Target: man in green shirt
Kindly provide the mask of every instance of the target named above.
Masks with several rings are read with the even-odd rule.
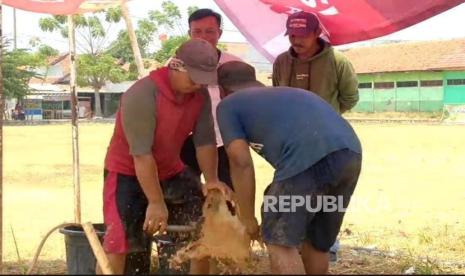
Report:
[[[291,46],[289,50],[279,55],[273,65],[273,72],[272,76],[273,86],[286,86],[304,89],[315,93],[332,105],[335,110],[341,114],[355,106],[359,98],[357,77],[352,65],[340,52],[336,50],[327,42],[320,37],[322,28],[316,15],[312,13],[304,12],[298,12],[289,16],[286,26]]]

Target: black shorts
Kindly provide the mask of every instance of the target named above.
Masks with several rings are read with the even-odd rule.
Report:
[[[262,207],[262,234],[265,243],[290,247],[299,247],[303,241],[309,241],[315,249],[327,253],[335,241],[340,229],[345,212],[358,180],[361,168],[362,159],[360,154],[345,149],[331,153],[303,172],[286,180],[271,183],[264,192],[264,203]],[[326,205],[325,200],[337,200],[334,204]],[[279,209],[280,198],[283,203]],[[301,206],[303,198],[305,205]],[[294,199],[296,204],[290,204]]]
[[[104,187],[104,220],[106,227],[106,231],[104,239],[104,248],[107,253],[113,253],[117,254],[133,252],[145,252],[150,248],[152,240],[143,230],[143,225],[145,218],[148,201],[138,181],[136,176],[125,175],[105,170],[104,175],[105,182]],[[187,167],[184,171],[167,180],[161,182],[161,186],[169,213],[168,222],[169,225],[188,225],[198,221],[201,217],[202,212],[201,210],[204,199],[201,188],[201,184],[196,176]]]

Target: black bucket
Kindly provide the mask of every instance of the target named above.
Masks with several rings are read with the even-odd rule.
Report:
[[[67,270],[69,275],[78,275],[76,274],[90,275],[95,274],[96,260],[90,245],[82,227],[78,226],[70,226],[59,229],[59,232],[65,235],[66,256]],[[105,231],[105,224],[93,224],[100,242],[102,242]]]
[[[168,235],[158,235],[154,237],[154,241],[157,247],[158,257],[158,267],[157,274],[164,275],[187,275],[189,272],[189,263],[183,263],[180,267],[176,269],[170,267],[169,262],[170,258],[175,255],[178,250],[188,244],[185,242],[177,242],[179,243],[174,242],[172,238]]]
[[[60,229],[59,232],[65,235],[66,257],[67,269],[69,275],[96,275],[96,259],[84,231],[82,227],[78,226],[69,226]],[[150,273],[151,255],[151,248],[147,250],[147,252],[127,254],[125,274],[128,275],[146,275]],[[100,241],[102,243],[105,232],[105,224],[93,224]]]

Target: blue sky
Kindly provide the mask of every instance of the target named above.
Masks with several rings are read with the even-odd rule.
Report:
[[[452,38],[465,37],[465,4],[462,4],[452,9],[418,24],[398,32],[378,39],[418,40],[447,39]],[[30,39],[36,37],[41,39],[41,41],[54,47],[62,51],[66,51],[68,46],[67,40],[58,35],[42,32],[38,26],[38,20],[42,17],[48,15],[27,12],[17,10],[17,25],[18,47],[27,47]],[[158,9],[162,1],[158,0],[135,0],[128,3],[130,11],[134,21],[147,16],[148,10]],[[225,42],[238,41],[246,41],[245,39],[229,20],[224,15],[224,32],[221,41]],[[199,0],[193,1],[177,0],[173,0],[180,8],[182,12],[186,11],[187,7],[193,3],[200,8],[207,7],[215,10],[221,12],[213,0]],[[3,10],[3,35],[12,38],[13,34],[13,9],[4,5]],[[123,28],[125,25],[120,25],[112,30],[116,34],[119,28]],[[187,18],[183,23],[187,29]]]

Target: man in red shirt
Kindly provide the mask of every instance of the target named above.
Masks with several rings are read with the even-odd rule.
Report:
[[[210,99],[208,93],[205,89],[206,85],[216,83],[216,72],[218,57],[216,49],[204,40],[192,39],[181,45],[168,66],[151,72],[149,76],[139,80],[123,94],[116,117],[115,127],[105,160],[104,207],[104,220],[106,227],[104,247],[114,272],[119,275],[124,273],[127,253],[146,252],[151,248],[151,237],[155,232],[163,233],[168,224],[185,225],[196,222],[201,216],[201,209],[205,193],[208,189],[218,188],[228,195],[230,190],[217,178],[217,154]],[[193,131],[198,160],[206,181],[203,186],[183,163],[180,158],[180,153],[183,143]],[[208,260],[191,261],[191,272],[201,272],[208,273]],[[141,269],[147,271],[147,267]]]

